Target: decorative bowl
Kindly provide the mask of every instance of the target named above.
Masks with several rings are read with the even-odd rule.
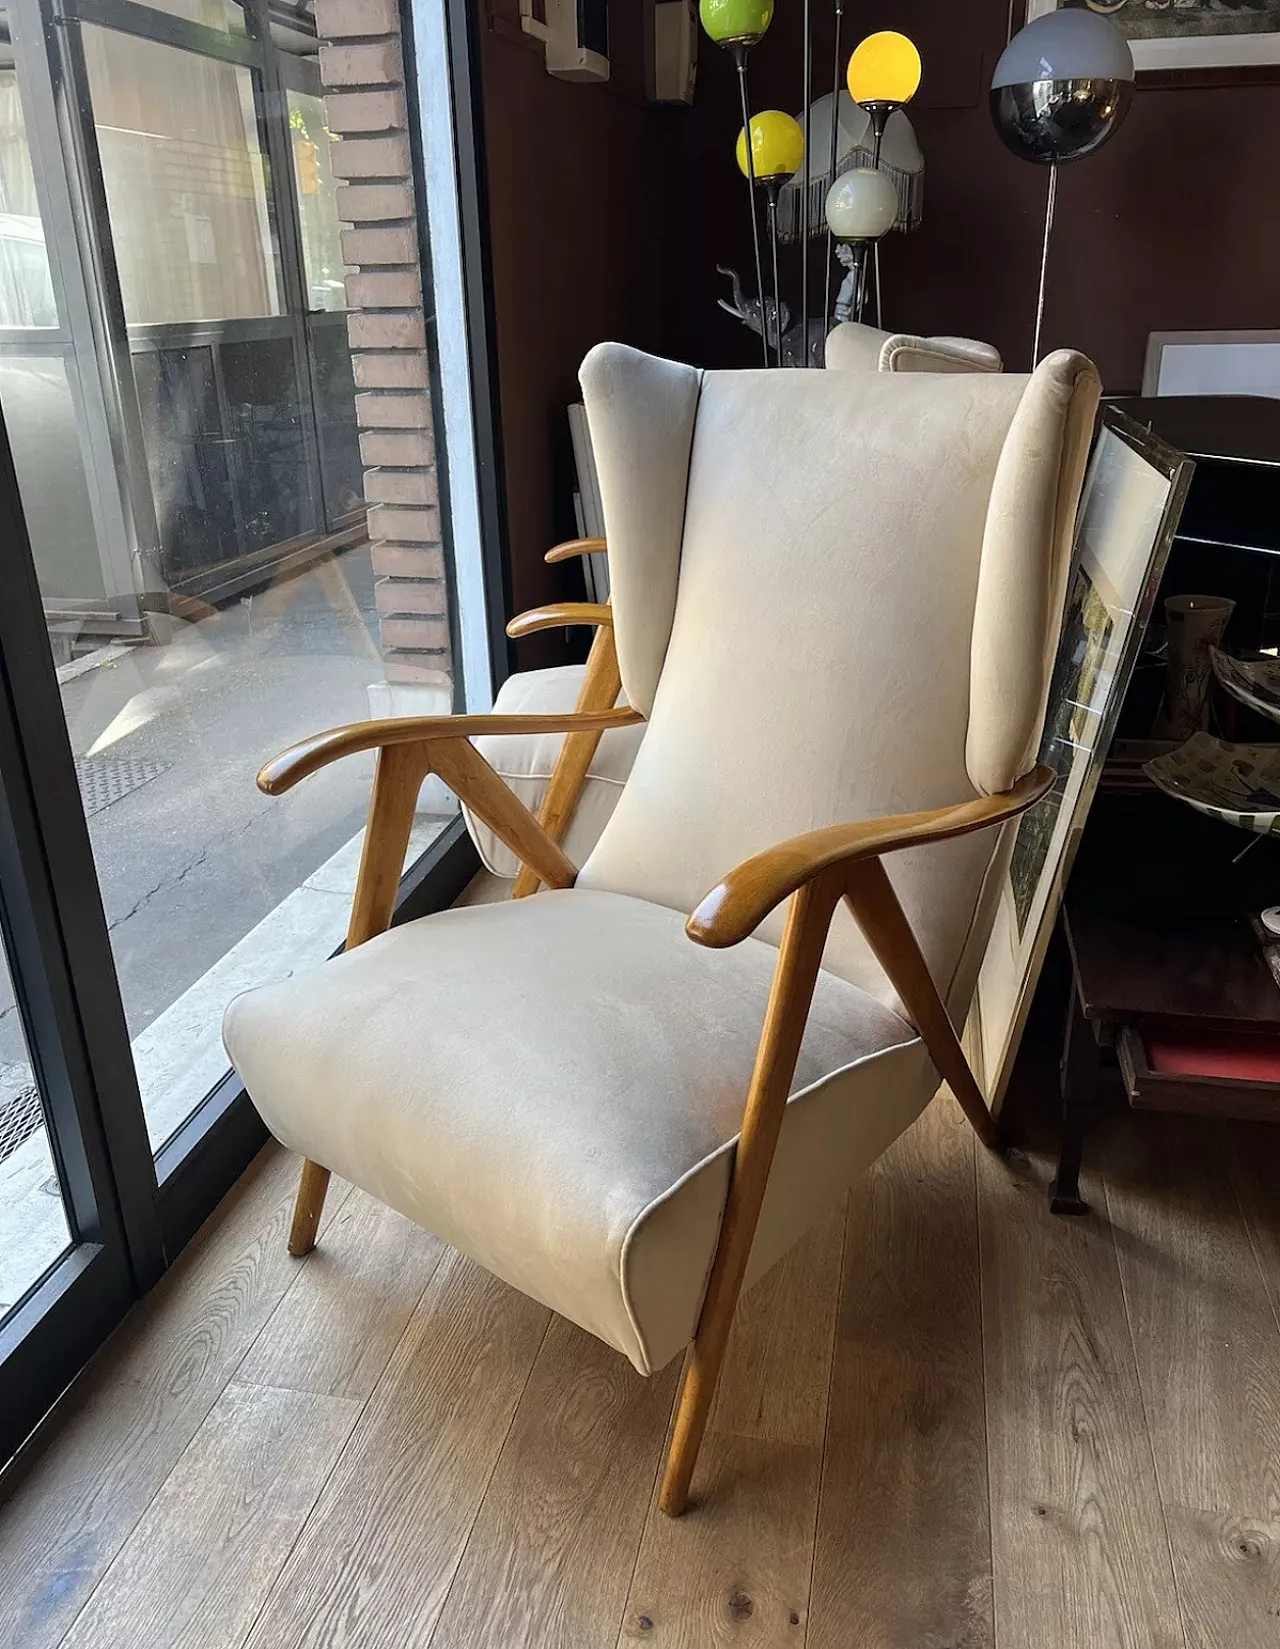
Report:
[[[1210,648],[1214,673],[1222,687],[1240,702],[1273,720],[1280,721],[1280,658],[1265,657],[1249,660],[1234,657],[1217,648]]]
[[[1253,745],[1229,744],[1199,731],[1178,748],[1144,763],[1144,770],[1157,787],[1204,814],[1260,835],[1280,834],[1280,745]]]

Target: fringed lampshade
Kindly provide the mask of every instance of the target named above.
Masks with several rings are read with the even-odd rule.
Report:
[[[852,169],[872,165],[873,134],[870,117],[845,90],[840,92],[835,174],[830,167],[832,94],[815,99],[810,110],[809,142],[810,168],[808,199],[808,232],[811,237],[827,235],[826,199],[835,178]],[[898,192],[899,212],[893,226],[897,230],[914,230],[921,222],[924,159],[908,116],[899,108],[890,115],[883,142],[879,168],[888,175]],[[803,175],[798,172],[781,190],[777,210],[779,239],[788,243],[799,239]],[[797,118],[803,123],[803,111]]]

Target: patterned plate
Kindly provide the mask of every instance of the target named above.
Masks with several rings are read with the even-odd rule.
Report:
[[[1265,657],[1257,660],[1246,660],[1235,658],[1217,648],[1210,648],[1214,673],[1225,690],[1239,701],[1271,719],[1280,721],[1280,658]]]
[[[1255,746],[1225,743],[1199,731],[1183,745],[1144,764],[1144,771],[1160,789],[1207,815],[1258,834],[1280,834],[1280,745]]]

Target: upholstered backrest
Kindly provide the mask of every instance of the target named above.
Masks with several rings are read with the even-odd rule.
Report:
[[[948,372],[1001,372],[1003,360],[993,346],[977,340],[951,336],[923,337],[895,334],[858,322],[846,322],[833,327],[825,342],[824,365],[830,369],[845,371]]]
[[[787,835],[847,819],[934,806],[1008,786],[1033,760],[1098,382],[1092,366],[1065,351],[1047,359],[1034,375],[858,375],[798,371],[702,373],[611,344],[589,354],[581,375],[601,484],[624,690],[650,717],[631,778],[579,881],[688,911],[732,865]],[[958,964],[994,843],[982,835],[895,858],[890,871],[944,989]],[[893,993],[843,911],[833,927],[826,963],[888,1001]],[[762,936],[779,936],[780,912]]]

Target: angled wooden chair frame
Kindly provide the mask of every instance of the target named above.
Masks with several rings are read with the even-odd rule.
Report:
[[[790,901],[744,1110],[721,1229],[696,1332],[687,1356],[659,1497],[660,1509],[674,1517],[683,1512],[749,1257],[833,911],[845,899],[935,1063],[984,1145],[995,1144],[994,1125],[944,1004],[882,863],[884,855],[1001,825],[1037,802],[1054,782],[1051,770],[1037,766],[1006,792],[924,812],[852,822],[791,837],[737,866],[702,900],[686,924],[691,940],[724,948],[744,941],[783,900]],[[571,888],[577,873],[548,828],[523,805],[469,740],[480,735],[563,732],[570,752],[561,789],[542,808],[553,825],[562,824],[590,757],[602,732],[644,720],[636,709],[612,707],[618,688],[607,608],[587,608],[589,621],[562,607],[527,616],[521,623],[597,622],[598,660],[582,690],[609,697],[609,704],[558,715],[466,715],[369,721],[324,732],[283,752],[263,768],[257,781],[264,792],[278,795],[327,764],[356,752],[377,751],[376,769],[347,943],[352,948],[388,928],[420,785],[429,772],[437,774],[519,858],[535,884]],[[288,1245],[292,1254],[312,1249],[330,1173],[321,1164],[305,1161]]]
[[[612,627],[612,610],[607,604],[563,603],[544,606],[520,615],[507,624],[507,634],[516,639],[545,629],[571,625],[592,625],[596,628],[574,714],[613,709],[622,687]],[[604,730],[593,730],[566,734],[536,816],[545,833],[558,844],[563,840]],[[604,538],[584,538],[561,543],[547,552],[544,560],[553,564],[586,554],[606,552]],[[512,887],[512,898],[520,898],[536,892],[541,882],[535,870],[523,863]]]

